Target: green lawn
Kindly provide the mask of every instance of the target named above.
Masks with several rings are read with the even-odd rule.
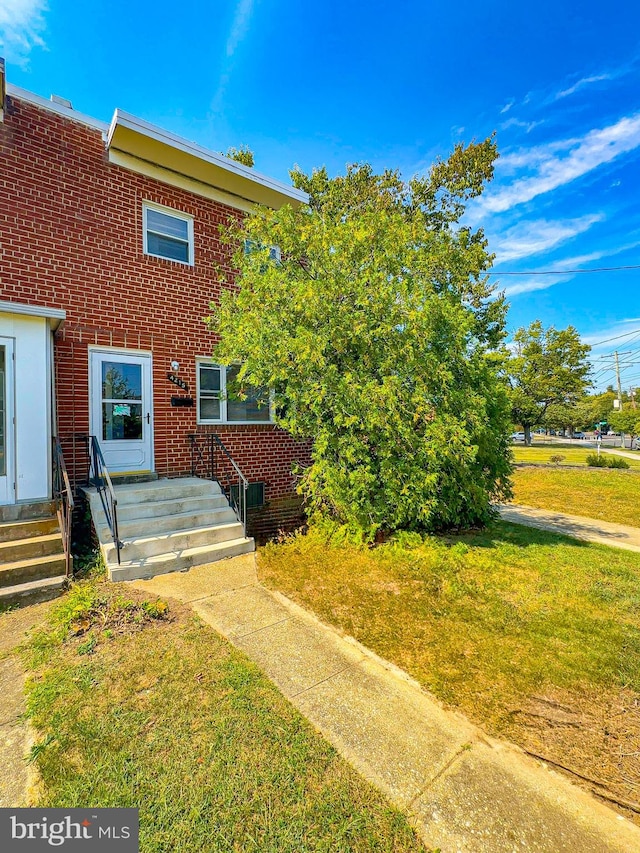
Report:
[[[586,465],[586,459],[589,454],[596,453],[595,448],[578,447],[570,445],[534,445],[533,446],[513,445],[512,449],[515,461],[519,463],[553,464],[562,466],[571,465]],[[637,459],[625,458],[631,468],[640,470],[640,454]],[[560,461],[551,462],[551,457],[563,457]],[[608,454],[608,457],[615,458],[614,454]]]
[[[402,815],[353,771],[292,707],[254,665],[180,605],[171,602],[166,614],[152,602],[141,607],[142,596],[119,584],[78,584],[55,611],[53,624],[32,641],[26,655],[34,672],[28,687],[29,714],[40,735],[33,753],[43,780],[38,806],[140,807],[142,853],[215,851],[271,853],[310,851],[425,851]]]
[[[640,555],[583,543],[517,525],[498,523],[486,531],[448,538],[407,536],[373,549],[331,542],[314,532],[278,545],[269,545],[259,552],[259,573],[264,584],[278,590],[405,670],[441,699],[458,708],[492,733],[502,734],[537,752],[543,751],[597,779],[608,772],[612,787],[640,774],[637,743],[640,736],[640,714],[636,714],[637,729],[631,727],[632,714],[616,716],[633,738],[623,747],[625,734],[609,738],[616,722],[607,721],[611,705],[627,703],[631,712],[640,703]],[[535,704],[547,701],[574,709],[579,722],[566,727],[538,724],[544,713],[531,711]],[[621,771],[619,753],[628,751],[627,765]],[[603,727],[589,719],[581,719],[584,713],[596,715]]]
[[[513,501],[516,503],[640,527],[640,476],[634,470],[615,470],[588,468],[584,470],[564,470],[554,466],[547,468],[515,468],[513,475],[514,492]]]

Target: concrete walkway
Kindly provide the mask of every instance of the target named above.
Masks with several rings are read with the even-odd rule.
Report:
[[[640,459],[640,455],[638,452],[634,452],[620,449],[609,448],[601,447],[601,452],[626,458],[638,461]]]
[[[503,504],[498,507],[500,517],[505,521],[533,527],[591,542],[632,551],[640,552],[640,528],[632,527],[554,511],[513,504]]]
[[[248,555],[132,584],[147,593],[189,602],[200,617],[255,661],[283,693],[354,766],[410,817],[430,851],[438,847],[444,853],[639,853],[640,829],[512,745],[490,739],[463,717],[444,708],[412,679],[350,638],[342,636],[278,593],[271,592],[258,583],[254,555]]]
[[[29,806],[29,791],[35,779],[35,771],[27,764],[26,757],[33,741],[33,734],[30,726],[23,716],[25,709],[24,687],[25,673],[16,648],[24,642],[29,631],[45,621],[47,612],[52,603],[48,601],[5,614],[0,615],[0,768],[0,808]]]

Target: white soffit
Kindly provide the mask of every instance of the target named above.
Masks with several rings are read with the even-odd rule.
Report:
[[[120,110],[116,110],[107,137],[107,148],[109,152],[122,153],[204,185],[220,190],[239,199],[277,209],[286,204],[296,207],[308,201],[307,194],[260,173],[231,159],[174,135]]]
[[[20,303],[15,303],[7,301],[0,301],[0,313],[15,314],[49,319],[51,328],[55,330],[66,318],[66,311],[63,309],[52,308],[52,307]]]

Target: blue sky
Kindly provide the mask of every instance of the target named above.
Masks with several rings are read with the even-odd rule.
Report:
[[[286,0],[185,0],[177,7],[163,2],[100,0],[81,5],[75,0],[0,0],[0,52],[7,60],[9,81],[42,95],[54,93],[69,98],[76,109],[108,122],[116,106],[216,150],[247,143],[256,153],[256,168],[285,181],[294,163],[306,170],[325,164],[333,175],[344,170],[346,162],[369,161],[377,168],[398,167],[406,177],[425,169],[436,156],[446,156],[456,141],[483,138],[495,130],[501,155],[493,185],[469,214],[471,221],[485,228],[496,256],[494,270],[532,274],[494,277],[510,300],[509,325],[511,331],[538,318],[546,325],[575,325],[588,343],[607,341],[593,348],[597,383],[604,386],[614,378],[605,355],[617,347],[623,352],[623,387],[640,383],[640,269],[581,274],[564,270],[640,265],[640,2],[628,0],[608,4],[591,0],[539,0],[531,5],[498,0],[433,0],[303,3]]]

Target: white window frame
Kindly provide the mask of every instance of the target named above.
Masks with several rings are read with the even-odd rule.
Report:
[[[196,419],[198,424],[207,425],[266,425],[273,424],[273,402],[272,395],[270,395],[268,410],[268,420],[249,420],[245,421],[233,420],[229,420],[227,414],[227,367],[218,364],[210,358],[202,357],[197,357],[196,362]],[[220,369],[220,419],[211,419],[201,418],[200,413],[201,390],[200,387],[200,367],[204,365],[214,367]]]
[[[245,238],[244,243],[244,254],[248,255],[257,250],[261,250],[263,247],[259,244],[249,238]],[[277,245],[273,245],[269,247],[269,259],[279,265],[281,262],[281,248]]]
[[[142,218],[143,230],[143,250],[145,255],[188,266],[194,266],[194,218],[189,214],[161,205],[152,202],[144,201],[142,210],[143,214]],[[148,246],[148,235],[147,214],[149,210],[153,210],[183,221],[187,223],[187,234],[188,260],[184,261],[149,251]]]

